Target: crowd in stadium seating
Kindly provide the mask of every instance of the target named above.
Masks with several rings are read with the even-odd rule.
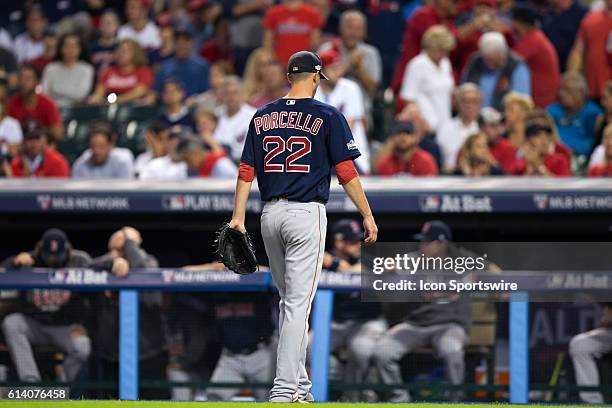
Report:
[[[195,176],[233,177],[250,118],[256,109],[286,93],[285,64],[292,53],[306,48],[320,53],[329,81],[322,84],[315,97],[334,105],[346,115],[362,156],[356,163],[363,174],[429,176],[441,174],[464,175],[612,176],[611,128],[607,127],[612,116],[612,47],[609,34],[612,24],[612,1],[573,0],[453,0],[357,2],[344,1],[266,0],[75,0],[39,2],[32,0],[23,4],[8,2],[0,6],[0,125],[2,172],[6,177],[49,177],[179,179]],[[485,116],[499,128],[493,131]],[[186,149],[176,150],[182,140]]]

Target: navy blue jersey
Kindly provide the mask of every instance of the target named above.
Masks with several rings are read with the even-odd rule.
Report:
[[[329,197],[332,166],[349,159],[355,160],[360,155],[348,124],[341,112],[327,104],[308,98],[306,99],[279,99],[259,109],[251,120],[242,155],[241,161],[255,168],[262,200],[269,201],[274,198],[285,198],[292,201],[304,202],[317,201],[326,203]]]

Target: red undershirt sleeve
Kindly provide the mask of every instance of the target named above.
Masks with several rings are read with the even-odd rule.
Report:
[[[254,180],[255,176],[255,171],[254,167],[243,162],[240,162],[239,173],[239,178],[244,181],[247,182],[251,182]]]
[[[348,159],[337,164],[335,167],[336,172],[339,183],[342,185],[346,184],[359,175],[356,169],[352,160]]]

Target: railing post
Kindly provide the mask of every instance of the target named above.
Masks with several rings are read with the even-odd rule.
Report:
[[[313,386],[312,392],[316,402],[326,402],[328,399],[328,392],[329,364],[331,333],[331,322],[333,307],[334,292],[329,289],[319,289],[315,297],[313,312],[313,324],[314,340],[312,344],[311,357],[311,374]]]
[[[139,314],[138,291],[131,289],[119,290],[119,399],[124,400],[138,400],[139,378]]]
[[[509,336],[510,345],[509,349],[510,357],[510,382],[509,386],[510,394],[510,403],[517,404],[527,404],[529,400],[529,307],[528,298],[529,296],[527,292],[517,292],[511,294],[509,316]]]

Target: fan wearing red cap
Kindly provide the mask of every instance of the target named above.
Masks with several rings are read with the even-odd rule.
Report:
[[[315,99],[324,102],[333,106],[343,113],[350,127],[357,146],[362,155],[355,162],[361,172],[366,174],[370,172],[370,160],[369,147],[365,127],[365,110],[363,94],[359,86],[355,81],[342,77],[343,70],[340,55],[335,49],[331,49],[319,54],[324,68],[323,70],[328,80],[322,81],[315,95]]]

